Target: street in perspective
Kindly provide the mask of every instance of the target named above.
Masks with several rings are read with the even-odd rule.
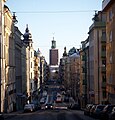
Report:
[[[21,0],[0,0],[0,103],[0,120],[115,120],[115,70],[115,51],[114,47],[115,43],[115,0],[103,0],[97,1],[93,0],[83,1],[84,0],[78,1],[60,0],[56,1],[52,0],[47,1],[43,0],[32,1],[28,0],[27,1]],[[84,40],[83,38],[81,30],[87,29],[88,36]],[[52,33],[53,36],[50,39],[50,41],[46,40],[52,30],[50,29],[55,29],[56,33]],[[94,10],[98,2],[101,3],[101,10]],[[75,38],[80,39],[80,45],[77,45]],[[79,9],[79,4],[81,10],[74,10],[77,6]],[[87,5],[94,8],[93,10],[86,7]],[[23,24],[26,26],[23,33]],[[89,18],[89,14],[91,14],[92,18]],[[89,26],[85,28],[85,24]],[[78,37],[82,35],[82,39]],[[90,24],[87,23],[91,20]],[[61,38],[65,39],[64,42]],[[30,8],[30,11],[27,9]]]
[[[65,94],[64,89],[61,83],[55,82],[57,80],[49,80],[43,87],[43,91],[39,101],[39,104],[34,104],[33,108],[29,106],[33,104],[34,103],[29,103],[25,105],[24,109],[16,112],[13,112],[4,114],[6,120],[27,120],[25,119],[34,120],[32,119],[37,120],[93,120],[93,119],[89,117],[84,115],[84,111],[82,110],[81,110],[80,106],[76,103],[75,102],[71,97],[67,97]],[[28,106],[26,108],[26,105],[30,105]]]

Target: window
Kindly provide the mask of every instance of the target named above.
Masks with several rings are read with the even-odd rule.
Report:
[[[32,88],[32,82],[31,84],[31,90]]]
[[[106,82],[106,75],[102,75],[102,82]]]
[[[32,67],[32,61],[31,63],[31,69]]]
[[[113,16],[112,10],[110,10],[109,13],[109,21],[111,21]]]
[[[102,67],[105,67],[106,65],[106,60],[102,60]]]
[[[31,53],[31,59],[32,57],[32,51]]]
[[[112,61],[112,52],[110,55],[110,64],[114,63]]]
[[[109,41],[112,42],[112,31],[110,31],[109,37]]]
[[[106,98],[106,91],[103,91],[103,98]]]
[[[112,75],[110,75],[109,78],[109,82],[111,85],[112,81]]]
[[[106,46],[102,46],[102,51],[106,51]]]
[[[106,30],[102,30],[102,36],[106,36]]]
[[[108,22],[112,21],[113,15],[112,10],[111,8],[107,14],[107,22]]]
[[[104,30],[102,30],[102,40],[105,41],[106,41],[106,31]]]
[[[32,78],[32,71],[31,73],[31,80]]]

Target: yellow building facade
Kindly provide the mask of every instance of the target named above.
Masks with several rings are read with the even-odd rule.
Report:
[[[115,41],[115,33],[114,35],[115,31],[115,0],[103,0],[102,5],[102,11],[106,13],[106,36],[107,40],[106,47],[106,73],[107,85],[108,101],[113,104],[115,104],[115,70],[114,72],[115,68],[115,47],[114,49]]]

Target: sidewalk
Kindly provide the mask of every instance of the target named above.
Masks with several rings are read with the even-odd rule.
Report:
[[[84,113],[81,109],[81,111],[77,110],[75,111],[81,120],[97,120],[99,119],[95,119],[89,116],[84,115]]]
[[[5,119],[11,118],[17,115],[18,114],[24,113],[23,112],[23,110],[18,111],[9,113],[4,113],[3,115]]]

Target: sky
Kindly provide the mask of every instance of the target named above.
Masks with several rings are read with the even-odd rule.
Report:
[[[95,10],[99,11],[102,10],[102,0],[7,0],[6,4],[9,8],[11,12],[16,12],[17,20],[18,20],[18,24],[16,25],[23,34],[25,33],[26,26],[28,23],[29,30],[32,35],[34,50],[38,51],[38,47],[45,58],[48,63],[49,63],[49,49],[51,49],[51,41],[53,40],[53,36],[56,41],[56,48],[59,49],[59,58],[61,58],[63,54],[64,50],[64,46],[65,47],[67,48],[67,52],[73,47],[79,49],[81,45],[81,41],[87,40],[89,28],[93,22],[92,19],[95,13]]]

